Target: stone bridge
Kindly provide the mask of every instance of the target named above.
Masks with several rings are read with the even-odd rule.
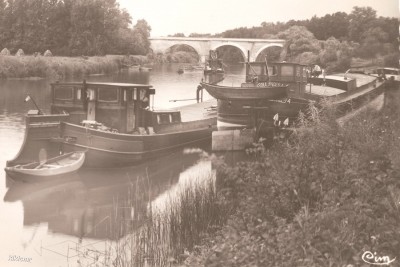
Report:
[[[220,47],[227,46],[232,46],[238,48],[241,52],[244,59],[247,59],[248,50],[250,53],[250,61],[255,61],[258,55],[266,48],[274,46],[283,47],[285,40],[279,39],[253,39],[231,38],[207,38],[185,37],[150,37],[151,47],[154,53],[164,53],[168,51],[168,49],[175,45],[186,45],[191,47],[197,52],[200,57],[201,62],[205,62],[209,54],[209,50],[215,50]]]

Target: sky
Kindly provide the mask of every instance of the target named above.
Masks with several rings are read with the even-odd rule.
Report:
[[[322,16],[340,11],[348,13],[351,13],[353,6],[369,6],[376,10],[378,16],[391,17],[400,17],[399,4],[399,0],[118,0],[121,8],[127,9],[131,16],[134,25],[138,19],[145,19],[152,28],[151,37],[158,37],[172,35],[176,33],[183,33],[187,36],[191,33],[220,33],[227,30],[242,27],[247,27],[260,26],[262,22],[284,22],[289,20],[310,19],[313,15]]]

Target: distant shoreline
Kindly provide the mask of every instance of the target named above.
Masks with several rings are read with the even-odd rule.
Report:
[[[28,55],[30,56],[0,56],[0,79],[19,80],[36,80],[48,78],[60,79],[68,77],[81,77],[87,75],[103,75],[119,71],[124,65],[137,64],[144,64],[149,63],[149,59],[145,56],[135,55],[128,56],[118,55],[113,55],[86,57],[63,57],[55,56],[49,57]]]
[[[17,80],[37,80],[49,78],[58,79],[62,79],[68,77],[97,76],[104,75],[117,72],[126,67],[132,65],[140,65],[154,63],[198,63],[191,53],[181,51],[173,54],[163,54],[143,56],[144,55],[111,55],[87,57],[86,56],[76,57],[50,56],[52,57],[30,55],[22,56],[0,55],[0,79]]]

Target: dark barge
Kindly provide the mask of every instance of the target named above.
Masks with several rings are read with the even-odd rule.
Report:
[[[26,117],[26,128],[24,142],[17,156],[13,159],[7,162],[7,166],[13,166],[38,160],[38,154],[45,155],[50,158],[68,152],[86,150],[86,157],[84,166],[97,167],[110,167],[133,164],[168,153],[180,147],[211,139],[212,127],[216,125],[216,112],[211,108],[216,104],[214,100],[185,106],[178,109],[164,110],[155,110],[150,107],[151,98],[155,93],[155,89],[150,85],[122,83],[84,83],[55,83],[51,85],[52,102],[51,109],[51,114],[42,114],[38,111],[30,111]]]

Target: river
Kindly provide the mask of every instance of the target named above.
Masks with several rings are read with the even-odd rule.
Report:
[[[29,266],[79,266],[79,248],[93,248],[103,245],[112,235],[109,222],[117,201],[122,202],[129,197],[130,192],[148,191],[148,198],[142,202],[145,207],[149,202],[161,204],[180,187],[188,186],[187,181],[206,178],[213,174],[211,161],[201,158],[203,150],[209,151],[210,143],[200,147],[187,147],[167,156],[137,166],[117,169],[84,169],[66,179],[43,183],[19,183],[7,178],[3,170],[7,161],[16,155],[23,142],[25,125],[24,117],[27,111],[35,108],[32,102],[24,102],[25,96],[29,93],[43,112],[50,112],[50,83],[55,81],[44,79],[42,80],[0,80],[0,194],[2,198],[0,202],[0,266],[28,266],[28,262],[12,261],[18,257],[23,258],[30,262]],[[86,81],[143,83],[153,85],[156,90],[154,101],[154,108],[169,108],[196,102],[195,100],[170,102],[170,100],[195,99],[196,88],[203,76],[201,71],[178,74],[179,64],[166,64],[162,65],[154,65],[150,72],[124,71],[110,75],[94,75],[86,77]],[[243,72],[243,66],[230,67],[231,80],[227,79],[228,84],[238,78]],[[68,81],[82,81],[82,78],[69,78]],[[205,93],[203,98],[208,99],[209,95]]]
[[[24,117],[27,111],[34,108],[32,102],[24,102],[25,96],[29,93],[44,112],[49,112],[50,104],[50,83],[54,81],[45,80],[0,80],[0,196],[2,196],[0,203],[0,266],[81,266],[80,258],[83,252],[104,248],[106,242],[112,238],[113,233],[110,223],[116,205],[131,197],[133,192],[148,192],[145,199],[138,199],[143,202],[140,206],[145,207],[149,204],[163,205],[178,189],[189,185],[188,181],[207,179],[215,174],[210,160],[202,157],[202,151],[209,152],[210,144],[198,147],[187,147],[169,155],[136,166],[116,169],[83,169],[66,179],[42,183],[18,183],[7,178],[3,169],[7,161],[16,155],[23,141],[25,124]],[[169,100],[194,99],[197,85],[203,77],[202,72],[188,72],[181,75],[177,74],[178,64],[154,65],[151,72],[123,71],[110,75],[95,75],[86,77],[86,81],[144,83],[153,85],[156,91],[154,108],[169,108],[195,102],[195,100],[170,102]],[[243,66],[227,67],[227,77],[223,84],[237,84],[244,72]],[[382,103],[389,105],[398,105],[399,91],[392,91],[382,98]],[[31,263],[9,260],[17,257],[24,258]],[[79,81],[83,80],[71,78],[67,81]],[[204,98],[207,99],[211,97],[205,93]],[[230,161],[236,161],[231,156]],[[136,214],[141,211],[131,211]]]

